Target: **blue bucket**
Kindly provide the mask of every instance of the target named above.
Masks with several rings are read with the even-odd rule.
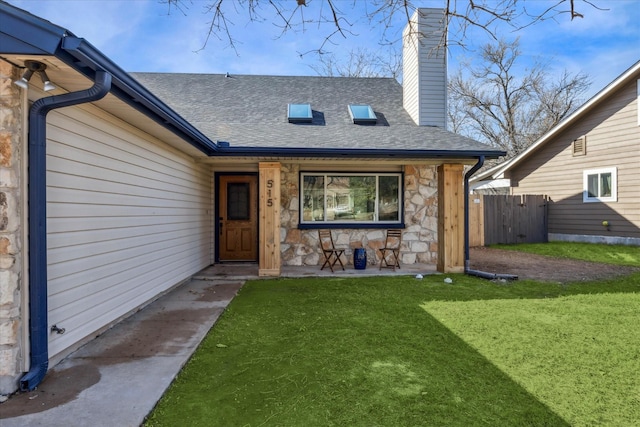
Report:
[[[364,248],[357,248],[355,249],[354,250],[354,268],[357,269],[362,270],[366,268],[367,260],[366,252]]]

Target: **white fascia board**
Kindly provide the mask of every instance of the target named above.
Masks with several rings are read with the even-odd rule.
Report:
[[[486,189],[503,188],[510,187],[510,179],[496,179],[494,180],[480,181],[473,184],[470,187],[471,190],[479,190]]]

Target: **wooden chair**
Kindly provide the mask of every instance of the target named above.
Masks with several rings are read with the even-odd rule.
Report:
[[[380,248],[381,254],[380,271],[383,267],[387,268],[391,268],[395,271],[396,268],[400,268],[399,258],[402,239],[402,230],[397,230],[387,230],[387,232],[384,246]]]
[[[322,271],[327,265],[334,273],[334,266],[338,262],[344,271],[344,266],[340,258],[344,253],[346,249],[337,249],[334,244],[331,232],[330,230],[318,230],[319,240],[320,244],[324,257],[324,263],[321,268]]]

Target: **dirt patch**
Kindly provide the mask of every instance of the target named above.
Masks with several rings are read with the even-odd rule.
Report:
[[[471,249],[469,256],[471,269],[493,273],[517,275],[521,279],[528,279],[561,283],[588,281],[603,279],[630,274],[635,271],[640,271],[639,268],[557,258],[514,251],[480,247]]]

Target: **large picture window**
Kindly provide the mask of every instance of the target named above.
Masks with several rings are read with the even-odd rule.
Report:
[[[344,223],[351,224],[361,223],[365,225],[380,224],[400,224],[402,212],[401,182],[402,174],[398,173],[384,173],[380,174],[358,173],[349,174],[343,173],[301,173],[301,225],[320,225]]]
[[[604,202],[617,201],[617,169],[614,167],[610,168],[604,168],[584,171],[583,180],[583,202]]]

